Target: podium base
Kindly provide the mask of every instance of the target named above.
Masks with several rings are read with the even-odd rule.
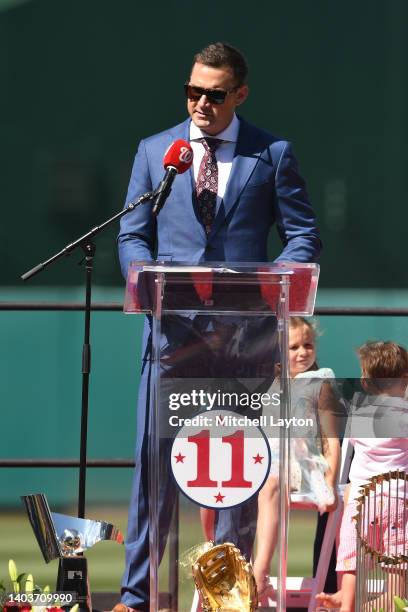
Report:
[[[92,608],[87,565],[87,560],[84,556],[60,557],[59,564],[56,590],[59,592],[74,592],[76,595],[76,603],[78,603],[80,612],[92,612]],[[70,604],[69,608],[73,607]]]

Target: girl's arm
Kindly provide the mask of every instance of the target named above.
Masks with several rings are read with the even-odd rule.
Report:
[[[336,417],[339,413],[339,403],[329,382],[323,382],[319,396],[318,413],[321,430],[323,449],[324,456],[329,466],[325,474],[326,483],[333,489],[335,499],[334,503],[326,507],[327,512],[333,511],[337,505],[337,484],[339,472],[341,450],[337,430]]]

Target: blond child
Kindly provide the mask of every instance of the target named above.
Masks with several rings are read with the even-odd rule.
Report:
[[[328,368],[318,368],[316,360],[316,332],[313,326],[308,320],[301,317],[291,317],[289,329],[289,372],[292,379],[291,392],[291,413],[300,416],[313,416],[320,426],[317,431],[305,433],[309,438],[293,438],[291,446],[291,487],[296,488],[295,480],[303,477],[299,465],[303,463],[305,472],[309,472],[307,476],[316,475],[321,477],[308,485],[320,500],[319,507],[320,512],[329,512],[335,509],[337,502],[335,490],[338,470],[340,451],[339,441],[335,432],[333,413],[337,402],[328,379],[334,377],[333,371]],[[279,449],[279,442],[276,438],[270,440],[272,455],[272,467],[270,475],[258,496],[257,552],[254,564],[254,573],[260,598],[269,587],[269,568],[277,544],[279,517],[278,507],[279,499],[278,463]],[[320,456],[319,447],[323,450],[324,459]]]

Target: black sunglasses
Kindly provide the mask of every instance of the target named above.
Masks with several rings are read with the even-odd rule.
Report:
[[[211,89],[207,89],[191,85],[187,81],[184,85],[186,97],[191,100],[198,101],[204,94],[211,104],[220,105],[224,103],[227,95],[237,90],[240,86],[237,86],[230,90]]]

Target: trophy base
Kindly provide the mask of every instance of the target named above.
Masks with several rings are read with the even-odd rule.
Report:
[[[74,592],[76,595],[76,602],[79,606],[80,612],[92,612],[92,608],[88,574],[87,563],[87,559],[82,556],[73,556],[71,557],[64,557],[59,559],[59,563],[56,590],[59,592]],[[68,608],[71,608],[73,604],[71,604]]]

